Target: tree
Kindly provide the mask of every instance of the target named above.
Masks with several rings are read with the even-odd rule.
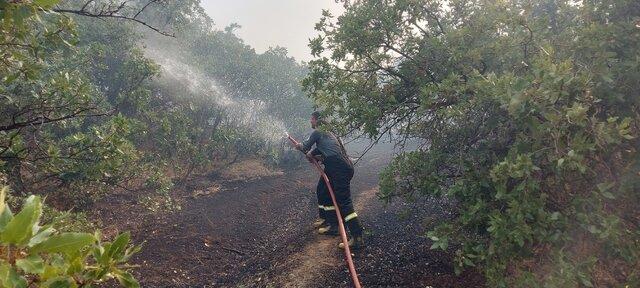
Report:
[[[103,67],[87,65],[101,55],[111,52],[105,46],[78,44],[79,40],[73,19],[60,14],[44,15],[41,11],[54,8],[57,1],[2,3],[2,44],[10,49],[3,50],[5,60],[1,65],[2,75],[6,75],[0,88],[3,116],[0,120],[0,160],[5,164],[0,167],[10,175],[10,181],[20,195],[25,196],[29,188],[39,187],[43,192],[81,185],[119,182],[129,173],[121,167],[134,167],[139,155],[129,137],[136,124],[122,114],[131,112],[122,109],[122,102],[129,104],[136,99],[144,96],[145,91],[140,89],[141,84],[156,73],[152,64],[135,52],[130,40],[114,41],[113,45],[120,43],[130,43],[120,53],[121,64],[107,61],[107,69],[116,67],[123,72],[98,74]],[[54,187],[44,188],[41,184],[56,183]],[[30,176],[26,184],[23,178],[25,174]],[[129,71],[119,68],[128,66]],[[110,79],[107,75],[121,78]],[[136,82],[125,83],[130,79]]]
[[[454,249],[457,270],[480,264],[492,286],[538,286],[619,285],[636,283],[638,262],[638,209],[627,204],[638,200],[638,180],[632,176],[638,165],[638,148],[639,101],[634,90],[640,80],[637,58],[639,5],[633,1],[591,1],[578,4],[568,1],[452,1],[445,5],[438,1],[392,1],[344,1],[348,10],[336,19],[326,12],[316,27],[321,34],[309,43],[316,59],[310,62],[310,74],[304,81],[305,90],[335,119],[334,124],[345,133],[361,133],[375,140],[390,134],[401,143],[410,139],[420,142],[419,149],[399,155],[381,175],[381,197],[389,201],[398,196],[410,199],[418,195],[446,196],[457,204],[454,219],[433,229],[428,235],[434,242],[432,248]],[[606,267],[624,258],[623,273],[617,274]],[[575,249],[576,242],[591,243],[589,253]],[[546,256],[548,260],[532,266],[530,260]],[[612,277],[598,277],[595,271],[608,271]]]
[[[196,0],[182,1],[95,1],[91,0],[41,1],[0,1],[0,166],[0,180],[6,178],[18,197],[27,199],[16,221],[30,214],[29,233],[19,236],[22,242],[2,242],[1,251],[17,251],[18,255],[10,255],[5,260],[0,286],[19,287],[24,283],[46,287],[53,285],[81,286],[115,277],[125,286],[136,286],[125,263],[133,250],[123,250],[128,244],[128,234],[119,235],[112,243],[101,243],[98,234],[66,234],[38,226],[40,196],[47,195],[47,204],[58,210],[84,210],[105,193],[121,190],[154,198],[159,195],[162,200],[151,205],[170,204],[170,192],[175,182],[183,183],[195,173],[205,173],[246,156],[272,157],[276,147],[266,133],[258,133],[273,120],[285,119],[288,127],[298,127],[298,117],[310,109],[310,104],[297,84],[305,72],[305,68],[286,55],[286,50],[276,48],[260,56],[233,33],[235,26],[223,31],[213,30],[213,23]],[[173,55],[206,82],[221,82],[229,93],[226,101],[235,103],[230,106],[215,99],[217,91],[187,89],[169,77],[161,65],[149,58],[147,47],[154,41],[171,44],[180,52]],[[51,235],[54,244],[64,245],[79,240],[72,252],[43,249],[35,251],[26,241],[42,240]],[[45,272],[27,267],[44,265]],[[154,190],[160,194],[144,193],[144,189]]]

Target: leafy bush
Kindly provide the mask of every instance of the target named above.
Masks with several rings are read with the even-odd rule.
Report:
[[[89,286],[93,284],[115,278],[125,287],[139,287],[138,283],[128,271],[131,267],[126,264],[134,253],[138,252],[141,246],[130,246],[130,233],[123,233],[115,237],[112,242],[102,242],[100,232],[93,233],[58,232],[52,223],[41,226],[40,219],[43,209],[43,204],[39,196],[30,196],[25,200],[21,210],[14,215],[4,200],[9,187],[5,186],[0,191],[0,287],[70,287]]]
[[[258,55],[230,30],[218,31],[197,1],[118,1],[101,4],[91,1],[46,1],[0,1],[0,55],[4,60],[0,64],[0,172],[7,174],[11,185],[17,194],[24,197],[31,190],[50,197],[56,208],[83,210],[114,188],[136,190],[132,185],[149,184],[146,188],[157,191],[159,195],[146,195],[151,207],[170,207],[169,191],[174,184],[183,182],[196,173],[209,170],[248,155],[279,157],[262,136],[260,127],[244,121],[245,115],[256,114],[247,107],[225,107],[217,97],[227,96],[211,90],[210,83],[220,83],[231,99],[241,98],[257,105],[265,120],[267,115],[289,120],[286,127],[294,129],[303,114],[306,119],[310,105],[298,84],[306,69],[286,55],[286,50],[279,48]],[[197,90],[185,89],[189,84],[161,73],[162,67],[147,57],[146,52],[154,48],[171,55],[170,60],[183,62],[188,69],[182,74],[198,73],[201,86]],[[143,7],[144,11],[134,14],[149,24],[179,31],[177,39],[141,32],[132,22],[107,20],[111,15],[102,15],[106,21],[95,21],[94,17],[80,16],[95,13],[100,14],[101,9],[115,9],[113,15],[128,14]],[[156,46],[145,50],[143,43]],[[248,110],[234,113],[235,108]],[[171,53],[169,46],[180,52]]]
[[[432,248],[452,250],[457,273],[470,266],[481,267],[491,286],[514,287],[637,286],[640,268],[640,228],[638,203],[640,156],[640,104],[637,89],[640,85],[640,64],[637,52],[640,48],[640,7],[637,1],[592,1],[577,3],[570,1],[450,1],[446,7],[439,1],[347,1],[347,11],[336,20],[327,12],[317,27],[322,34],[310,43],[317,59],[310,63],[310,76],[303,82],[318,104],[336,119],[335,124],[344,131],[360,131],[375,139],[390,134],[419,141],[419,149],[400,154],[381,175],[381,197],[388,201],[401,197],[412,199],[420,195],[447,197],[457,205],[453,219],[439,225],[426,235],[433,241]]]

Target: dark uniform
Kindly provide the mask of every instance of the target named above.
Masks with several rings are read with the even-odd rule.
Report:
[[[302,143],[302,149],[305,153],[309,151],[315,143],[316,147],[310,153],[314,155],[321,155],[323,159],[324,171],[329,179],[332,187],[343,219],[352,236],[357,237],[362,235],[362,229],[357,218],[351,197],[350,182],[354,174],[354,168],[343,146],[339,140],[333,133],[321,131],[316,129],[307,140]],[[321,176],[317,188],[318,204],[320,217],[326,221],[332,228],[337,230],[337,219],[334,206],[325,183]]]

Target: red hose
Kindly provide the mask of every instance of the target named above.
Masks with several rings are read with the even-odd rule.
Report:
[[[340,235],[345,249],[345,257],[353,283],[356,288],[361,288],[361,285],[359,281],[351,255],[350,249],[347,238],[340,210],[335,197],[334,192],[330,183],[329,179],[324,171],[320,165],[314,157],[310,159],[324,180],[329,191],[335,210],[338,221]],[[294,138],[287,134],[288,139],[297,147],[299,143]]]

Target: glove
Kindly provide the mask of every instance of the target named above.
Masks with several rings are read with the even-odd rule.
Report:
[[[309,162],[313,162],[314,156],[310,153],[312,152],[309,152],[305,154],[306,157]]]
[[[309,162],[313,162],[313,160],[316,160],[318,162],[322,162],[323,160],[323,159],[322,155],[314,155],[310,153],[312,152],[309,152],[305,154],[306,157]]]

